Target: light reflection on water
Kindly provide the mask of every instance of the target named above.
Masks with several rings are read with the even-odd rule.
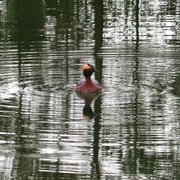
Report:
[[[0,3],[1,15],[1,39],[0,50],[2,54],[0,62],[0,144],[0,179],[40,179],[44,178],[55,179],[106,179],[111,178],[138,179],[179,179],[179,125],[179,95],[179,60],[180,55],[179,42],[179,5],[170,4],[165,1],[160,1],[155,4],[151,2],[142,2],[137,7],[137,3],[122,1],[104,1],[104,15],[102,15],[99,4],[83,1],[79,4],[59,1],[56,5],[51,1],[32,1],[31,7],[11,1]],[[74,92],[75,84],[83,77],[81,67],[84,62],[93,63],[100,72],[94,75],[104,87],[102,94],[89,97],[83,97]]]

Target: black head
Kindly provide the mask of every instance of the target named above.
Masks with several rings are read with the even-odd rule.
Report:
[[[89,77],[96,71],[98,71],[94,68],[95,67],[91,65],[87,63],[87,64],[84,65],[82,69],[83,69],[83,74],[85,77]]]

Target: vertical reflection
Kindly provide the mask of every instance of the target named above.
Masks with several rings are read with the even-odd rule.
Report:
[[[9,29],[12,31],[11,40],[17,42],[18,54],[18,76],[19,83],[24,82],[25,75],[26,71],[32,72],[32,74],[36,74],[37,69],[24,69],[22,65],[26,63],[26,59],[23,60],[24,56],[24,52],[31,52],[32,50],[32,45],[39,52],[39,48],[36,42],[40,40],[42,40],[42,36],[40,36],[40,29],[43,29],[44,20],[43,15],[42,5],[40,1],[34,1],[24,1],[23,3],[19,1],[15,2],[14,6],[9,6],[10,8],[14,8],[14,17],[10,18],[13,19],[17,22],[17,30],[15,33],[13,29]],[[21,117],[22,102],[22,98],[20,95],[19,116],[18,126],[19,126],[17,133],[20,137],[21,136],[25,133],[22,127],[23,127],[24,121]],[[32,64],[36,61],[32,59],[31,63]],[[19,140],[21,145],[21,137]],[[11,12],[11,9],[7,10]],[[31,65],[30,67],[27,68],[31,68]]]
[[[19,43],[20,46],[18,48],[19,51],[23,51],[27,50],[27,52],[31,50],[31,44],[40,40],[43,40],[44,36],[42,36],[42,31],[39,31],[44,28],[44,19],[42,5],[40,1],[36,1],[34,0],[32,1],[15,1],[13,5],[11,3],[9,6],[10,9],[8,11],[8,19],[9,17],[12,22],[14,20],[16,23],[17,21],[17,28],[16,32],[14,27],[10,29],[11,33],[11,40]],[[9,11],[13,10],[12,9],[14,10],[13,16],[11,15]],[[38,51],[38,49],[40,47],[36,47]]]
[[[95,2],[94,0],[95,16],[95,32],[94,36],[95,40],[94,53],[95,61],[95,65],[99,72],[98,74],[97,72],[95,76],[101,85],[102,81],[102,58],[97,56],[102,46],[103,40],[103,35],[102,37],[103,31],[103,0],[96,0]],[[99,163],[98,159],[99,155],[99,148],[100,130],[100,124],[101,114],[100,116],[101,108],[101,98],[98,98],[95,103],[95,112],[97,115],[96,117],[95,115],[94,128],[94,132],[93,151],[93,157],[92,172],[92,176],[95,177],[97,178],[95,179],[100,179]]]
[[[139,102],[139,83],[140,85],[139,78],[139,60],[137,56],[136,55],[134,62],[135,62],[133,76],[133,81],[134,85],[136,88],[135,96],[134,101],[133,111],[134,113],[134,136],[133,141],[134,139],[133,146],[134,152],[132,152],[132,155],[135,157],[132,157],[132,165],[131,170],[132,168],[132,173],[137,173],[137,169],[139,169],[137,162],[138,158],[138,149],[137,145],[139,141],[138,138],[138,122],[139,106],[138,108]],[[139,0],[136,0],[135,9],[134,8],[135,16],[135,24],[136,40],[135,51],[138,52],[139,48]]]
[[[8,40],[14,45],[14,43],[17,47],[17,49],[13,49],[15,53],[17,50],[18,65],[18,81],[21,86],[25,86],[27,77],[31,77],[36,76],[40,66],[37,65],[42,63],[39,61],[38,63],[37,57],[33,56],[30,52],[34,52],[38,53],[42,48],[42,42],[44,38],[42,31],[44,24],[43,8],[40,0],[36,0],[26,1],[28,0],[21,1],[17,0],[7,1],[7,21],[11,22],[11,25],[8,26],[8,22],[7,24],[8,32],[10,35]],[[17,175],[17,177],[21,177],[26,180],[33,172],[33,168],[34,164],[33,163],[32,158],[28,159],[27,156],[33,152],[33,146],[26,146],[29,142],[30,135],[30,131],[27,131],[28,126],[30,123],[29,119],[25,117],[23,111],[25,108],[25,104],[22,103],[26,101],[22,93],[20,93],[19,99],[18,112],[18,116],[15,123],[14,131],[15,131],[16,155],[13,160],[13,167],[12,172],[13,176]],[[39,78],[40,82],[37,82],[37,79],[33,79],[34,83],[41,83],[42,79],[43,78]],[[28,101],[26,106],[29,106]],[[9,46],[14,48],[16,46]],[[13,50],[10,54],[12,55]],[[33,144],[33,142],[30,143]]]
[[[134,116],[134,135],[133,142],[134,140],[133,145],[134,153],[132,153],[132,162],[131,160],[133,168],[131,166],[132,172],[132,173],[136,173],[138,168],[138,165],[136,164],[138,159],[138,149],[137,145],[138,141],[138,122],[139,106],[138,108],[139,102],[139,72],[138,74],[139,64],[138,57],[135,57],[135,61],[134,61],[135,63],[133,75],[133,81],[134,85],[136,88],[135,96],[134,101],[133,110],[134,114],[133,118]]]
[[[95,59],[95,65],[99,72],[100,73],[96,73],[96,78],[101,85],[102,81],[102,58],[97,56],[99,55],[98,54],[102,46],[103,42],[103,0],[97,0],[94,2],[95,14],[95,31],[94,35],[95,41],[94,53]]]
[[[139,0],[136,0],[135,9],[135,25],[136,39],[136,52],[138,50],[139,46]]]

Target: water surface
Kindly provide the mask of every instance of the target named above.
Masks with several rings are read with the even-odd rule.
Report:
[[[14,0],[10,1],[0,1],[0,50],[1,54],[0,61],[0,173],[0,179],[179,179],[180,155],[180,122],[180,90],[180,38],[179,34],[180,20],[180,5],[178,1],[116,1],[47,1],[33,0],[20,2]],[[81,67],[86,62],[95,65],[99,72],[93,76],[102,84],[103,88],[102,94],[80,97],[74,92],[74,87],[83,76]]]

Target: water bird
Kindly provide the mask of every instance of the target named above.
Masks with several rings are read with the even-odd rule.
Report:
[[[84,64],[82,68],[83,70],[83,74],[85,77],[85,79],[84,79],[78,83],[75,89],[76,92],[79,93],[88,93],[101,92],[102,88],[102,87],[99,83],[99,82],[94,79],[91,79],[91,77],[94,72],[98,72],[93,65],[90,65],[89,63],[85,63],[87,64]]]

